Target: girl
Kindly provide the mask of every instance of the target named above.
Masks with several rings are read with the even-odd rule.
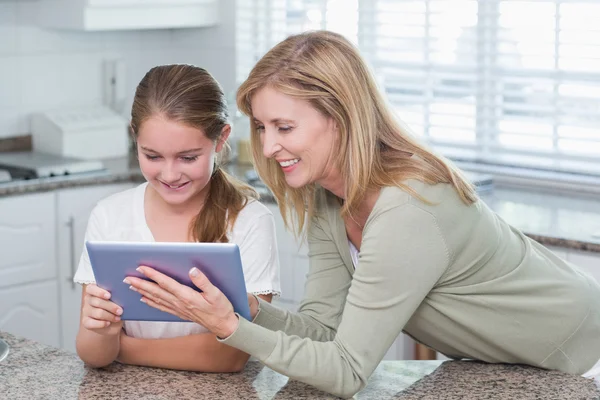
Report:
[[[415,141],[402,125],[395,121],[358,51],[342,36],[328,32],[310,32],[290,37],[272,49],[259,61],[238,91],[238,107],[251,117],[253,152],[258,173],[275,194],[284,217],[291,208],[301,229],[307,225],[310,265],[303,302],[297,313],[286,311],[250,296],[253,322],[235,316],[227,299],[195,268],[189,274],[204,293],[198,294],[150,268],[143,268],[145,275],[157,283],[131,278],[132,285],[155,307],[203,324],[225,343],[249,353],[274,370],[337,395],[349,398],[362,388],[401,330],[428,346],[452,358],[476,359],[492,363],[519,363],[581,375],[600,358],[600,287],[596,281],[506,223],[477,198],[475,191],[452,164]]]
[[[227,105],[221,87],[205,69],[187,65],[167,65],[153,68],[144,77],[137,87],[132,110],[131,128],[136,146],[141,171],[147,182],[135,188],[119,193],[99,202],[91,214],[85,240],[167,242],[233,242],[239,246],[248,290],[268,302],[280,291],[277,250],[273,217],[269,210],[256,200],[256,193],[248,186],[236,180],[220,168],[217,158],[226,148],[231,128],[227,121]],[[110,293],[96,286],[85,247],[74,280],[84,285],[80,326],[76,342],[77,353],[84,362],[100,368],[116,360],[128,364],[208,372],[226,372],[241,371],[250,356],[246,353],[218,342],[213,334],[197,323],[185,323],[121,321],[122,309],[110,300]]]

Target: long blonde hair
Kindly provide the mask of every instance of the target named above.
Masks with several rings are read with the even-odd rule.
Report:
[[[221,138],[223,129],[228,123],[228,108],[222,88],[206,70],[192,65],[173,65],[154,66],[141,80],[136,90],[131,115],[132,138],[136,141],[143,122],[154,116],[163,116],[169,120],[199,129],[214,143]],[[224,148],[217,159],[214,171],[210,181],[210,189],[203,208],[190,225],[190,232],[193,240],[200,242],[228,242],[227,233],[234,223],[239,213],[251,198],[257,198],[256,192],[249,186],[226,173],[220,166],[229,148],[226,142]]]
[[[313,214],[315,199],[315,183],[296,189],[290,187],[286,184],[283,172],[276,161],[263,156],[259,135],[252,117],[251,98],[259,90],[268,86],[284,94],[307,101],[324,116],[333,118],[339,130],[339,138],[335,161],[345,183],[345,200],[341,210],[343,216],[348,215],[357,209],[368,190],[389,186],[397,186],[420,198],[418,194],[403,182],[408,179],[416,179],[428,184],[451,183],[464,203],[471,204],[477,199],[474,189],[451,163],[416,141],[392,114],[379,90],[369,69],[356,48],[341,35],[326,31],[314,31],[291,36],[272,48],[255,66],[237,92],[237,104],[239,109],[250,117],[251,131],[251,142],[255,166],[260,177],[271,190],[276,198],[282,215],[289,227],[288,202],[293,212],[295,229],[299,235],[304,229],[306,211],[309,217]]]

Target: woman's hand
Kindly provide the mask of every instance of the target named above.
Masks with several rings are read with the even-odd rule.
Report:
[[[110,292],[103,289],[94,284],[88,284],[85,288],[82,310],[81,322],[84,328],[102,335],[111,336],[118,335],[122,329],[123,323],[120,318],[123,311],[121,307],[109,300],[111,296]]]
[[[234,312],[232,304],[220,290],[212,284],[204,274],[196,268],[192,268],[189,274],[192,281],[202,292],[200,293],[147,266],[140,266],[137,270],[153,281],[152,282],[129,276],[123,282],[130,285],[130,289],[138,292],[143,296],[141,300],[150,306],[177,316],[182,319],[195,322],[205,327],[220,338],[228,337],[236,330],[239,323],[238,317]]]

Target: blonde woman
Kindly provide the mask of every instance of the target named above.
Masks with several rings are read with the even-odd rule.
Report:
[[[256,65],[238,91],[238,107],[251,117],[252,143],[257,171],[276,196],[283,216],[294,215],[298,232],[307,232],[310,262],[303,303],[297,313],[288,312],[249,295],[253,322],[237,317],[225,297],[196,269],[189,272],[204,294],[198,294],[145,267],[146,275],[159,284],[135,280],[134,285],[151,305],[205,325],[227,344],[251,354],[276,371],[341,397],[350,397],[365,386],[371,374],[399,333],[404,331],[418,341],[450,357],[482,360],[491,363],[519,363],[580,374],[592,367],[600,357],[600,286],[591,278],[506,223],[478,199],[471,186],[451,163],[416,142],[393,118],[358,51],[340,35],[321,31],[291,36],[272,49]]]

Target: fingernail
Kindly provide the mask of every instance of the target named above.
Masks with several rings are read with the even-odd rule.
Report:
[[[105,299],[109,299],[110,297],[110,293],[104,293],[104,296],[103,296]]]
[[[122,315],[123,311],[122,309],[117,309],[116,312],[117,315]]]
[[[137,289],[135,287],[131,286],[129,286],[129,289],[133,291],[137,292]]]
[[[123,281],[123,283],[127,284],[131,284],[131,283],[126,277]]]
[[[141,272],[139,273],[143,273],[143,269],[141,267],[139,267],[135,269],[137,270],[135,271]]]
[[[145,299],[143,298],[141,298],[140,301],[144,303],[147,303]]]
[[[115,322],[119,322],[121,320],[120,317],[115,317]]]
[[[195,267],[193,267],[190,271],[190,273],[189,271],[190,276],[194,277],[198,276],[199,272],[199,270]]]

